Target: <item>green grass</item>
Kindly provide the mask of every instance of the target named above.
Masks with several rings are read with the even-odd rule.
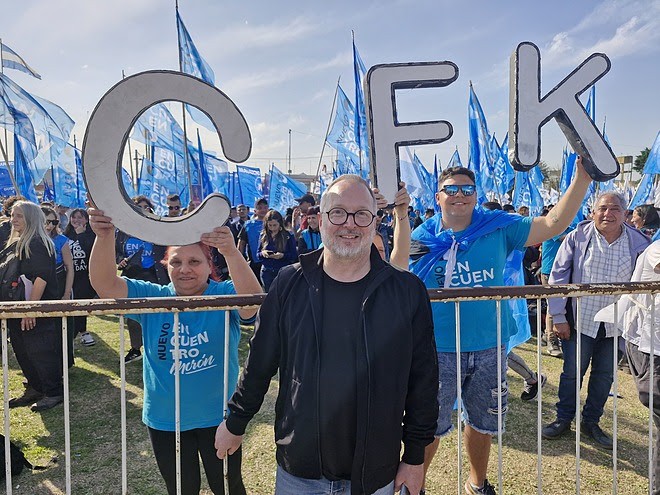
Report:
[[[76,365],[70,370],[71,410],[72,494],[121,494],[120,388],[118,323],[115,317],[90,318],[90,330],[96,337],[97,345],[93,347],[76,346]],[[23,448],[29,460],[36,464],[46,464],[54,456],[60,460],[56,466],[41,472],[25,472],[13,480],[14,493],[29,495],[65,493],[63,407],[36,414],[25,408],[11,409],[12,439]],[[509,372],[510,397],[509,410],[503,442],[503,493],[519,495],[536,493],[536,402],[524,403],[519,399],[523,380]],[[618,467],[618,494],[646,494],[648,411],[639,403],[631,376],[619,373],[620,394],[624,397],[618,401],[619,450]],[[153,456],[145,427],[141,421],[142,381],[141,363],[127,365],[127,395],[128,479],[129,493],[145,495],[166,493]],[[273,494],[275,470],[273,430],[274,410],[278,384],[274,381],[259,414],[251,423],[245,438],[243,458],[243,475],[249,494]],[[575,493],[575,454],[574,435],[552,441],[543,441],[543,492],[562,495]],[[612,493],[612,454],[596,448],[589,440],[582,440],[581,487],[584,494]],[[428,477],[428,494],[456,494],[457,474],[456,432],[442,440]],[[553,420],[561,360],[543,356],[543,366],[550,379],[543,392],[543,423]],[[12,397],[23,393],[22,376],[10,350],[10,392]],[[533,339],[518,352],[534,369],[536,344]],[[490,481],[497,485],[497,441],[491,450]],[[612,404],[609,400],[601,426],[608,432],[612,432]],[[247,354],[248,329],[244,329],[241,345],[242,359]],[[467,472],[467,458],[463,457],[463,477]],[[2,481],[0,493],[6,492]],[[203,489],[202,494],[210,494],[209,489]]]

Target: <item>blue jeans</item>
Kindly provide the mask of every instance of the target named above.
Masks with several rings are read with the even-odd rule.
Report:
[[[603,413],[603,409],[608,397],[613,380],[614,365],[613,367],[614,337],[605,337],[604,324],[601,323],[597,336],[593,338],[585,335],[581,335],[581,356],[580,387],[587,369],[591,363],[591,371],[589,381],[587,398],[582,414],[582,422],[587,423],[598,423]],[[559,401],[556,405],[557,409],[557,419],[561,421],[572,421],[575,416],[576,406],[576,365],[577,343],[575,329],[571,328],[571,335],[569,340],[562,340],[562,346],[564,357],[563,370],[560,377],[558,393]]]
[[[477,431],[484,434],[497,435],[498,431],[498,389],[502,394],[503,423],[507,409],[508,389],[506,380],[507,358],[504,346],[500,348],[500,364],[502,382],[498,384],[497,365],[498,353],[496,347],[485,350],[461,353],[461,385],[463,409],[463,421]],[[457,395],[456,352],[438,352],[439,376],[439,388],[438,392],[439,412],[438,421],[435,436],[440,437],[449,433],[453,427],[451,416],[456,403]]]
[[[351,482],[346,480],[332,481],[324,478],[318,479],[307,479],[294,476],[287,472],[278,465],[276,479],[275,495],[350,495],[351,491]],[[391,483],[377,490],[372,495],[394,495],[394,480]]]

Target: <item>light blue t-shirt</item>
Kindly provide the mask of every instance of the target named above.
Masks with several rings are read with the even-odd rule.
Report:
[[[571,231],[570,227],[561,234],[543,242],[542,245],[542,253],[541,257],[542,261],[541,269],[541,273],[547,275],[551,273],[553,264],[562,242],[562,237],[566,236]]]
[[[223,419],[224,345],[225,311],[180,312],[180,407],[182,431],[219,425]],[[174,317],[172,313],[145,313],[127,316],[141,323],[144,346],[143,378],[144,388],[143,422],[151,428],[164,431],[175,431],[174,356]],[[229,397],[233,393],[238,377],[238,349],[240,337],[239,314],[234,309],[230,315],[229,356]],[[166,286],[125,278],[128,286],[128,297],[172,297],[176,295],[172,283]],[[220,282],[211,281],[203,295],[225,295],[236,294],[232,281]]]
[[[479,238],[466,250],[459,249],[451,283],[451,288],[505,286],[503,273],[507,257],[513,250],[522,249],[529,235],[532,218],[525,218]],[[496,347],[497,339],[496,301],[460,302],[461,330],[461,352],[479,351]],[[437,352],[456,352],[455,303],[432,303]],[[441,258],[423,281],[428,288],[444,288],[446,260]],[[510,335],[516,331],[515,324],[508,304],[501,304],[502,316],[502,342],[506,343]]]

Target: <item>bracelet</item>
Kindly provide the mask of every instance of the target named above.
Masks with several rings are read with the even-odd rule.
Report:
[[[409,217],[397,217],[399,216],[395,217],[400,221],[403,221],[407,219]]]

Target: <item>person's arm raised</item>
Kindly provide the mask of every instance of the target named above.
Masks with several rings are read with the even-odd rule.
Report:
[[[576,161],[576,173],[575,178],[566,192],[547,216],[534,218],[531,227],[529,235],[525,244],[527,246],[535,245],[560,234],[569,226],[575,217],[581,205],[592,179],[587,173],[582,165],[582,158],[578,157]]]
[[[212,232],[203,234],[201,237],[202,242],[217,249],[225,258],[229,271],[230,276],[234,284],[236,294],[258,294],[264,292],[254,273],[237,248],[230,230],[226,225],[222,227],[216,227]],[[249,319],[256,314],[256,309],[247,308],[239,310],[240,316],[245,319]]]
[[[101,298],[125,298],[128,294],[128,288],[125,280],[117,275],[115,244],[115,227],[112,223],[112,219],[104,215],[103,211],[91,207],[88,211],[90,218],[90,225],[96,236],[90,257],[89,275],[92,286]]]

